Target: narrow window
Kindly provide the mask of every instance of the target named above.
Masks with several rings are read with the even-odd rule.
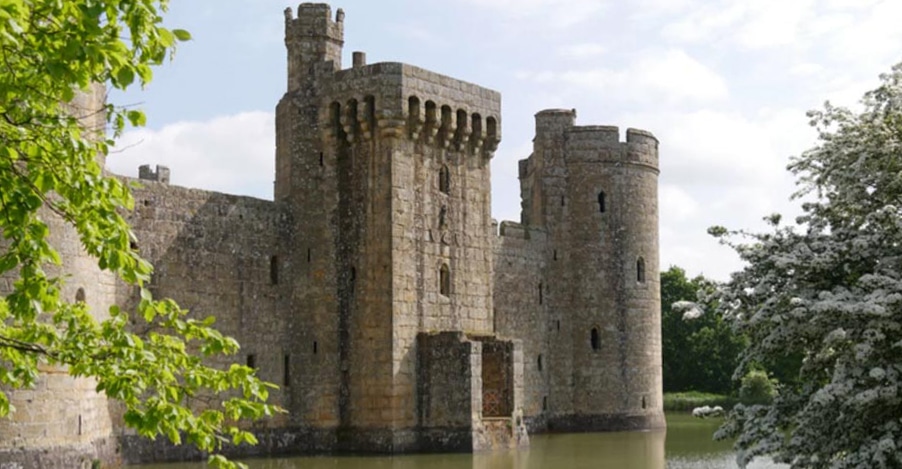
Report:
[[[547,396],[543,396],[542,405],[542,409],[543,411],[547,411]]]
[[[646,409],[647,405],[646,400],[646,396],[643,395],[641,399],[641,405],[643,410]]]
[[[450,277],[450,271],[447,264],[443,264],[440,269],[440,294],[447,296],[450,294],[450,288],[451,284]]]
[[[558,258],[557,254],[557,250],[553,250],[553,260],[555,260],[555,262]]]
[[[75,301],[83,303],[86,302],[86,297],[85,290],[82,288],[78,288],[75,295]]]
[[[250,368],[256,369],[256,358],[254,354],[248,354],[246,358],[246,366]]]
[[[311,261],[312,254],[311,253],[311,248],[308,248],[307,251],[307,262],[310,263]]]
[[[537,358],[537,368],[539,372],[543,371],[543,363],[542,356],[540,353]]]
[[[639,257],[636,262],[636,276],[637,282],[641,283],[645,283],[645,263],[643,258]]]
[[[439,212],[439,227],[443,229],[446,225],[447,211],[447,207],[443,205],[442,205]]]
[[[81,414],[79,414],[78,417],[78,435],[82,435],[83,433],[83,419]]]
[[[543,286],[541,282],[538,285],[538,303],[541,305],[543,302]]]
[[[443,165],[440,169],[439,174],[439,191],[445,194],[450,194],[450,171],[447,165]]]
[[[290,385],[290,355],[285,354],[283,358],[283,385],[286,387]]]
[[[324,166],[324,156],[323,152],[320,152],[319,155],[319,164],[321,167]]]
[[[270,261],[270,282],[272,286],[278,284],[278,276],[279,272],[278,263],[278,256],[271,256]]]
[[[352,267],[351,266],[350,273],[350,281],[353,282],[356,280],[356,268]]]
[[[317,341],[314,341],[313,344],[313,353],[314,355],[317,354],[318,350],[318,345]]]
[[[560,330],[560,326],[561,326],[560,320],[556,320],[556,329],[559,333]]]
[[[561,196],[560,202],[561,206],[565,206],[566,205],[565,200],[565,196]]]
[[[590,336],[590,340],[591,346],[593,351],[598,351],[600,348],[600,341],[599,332],[597,328],[592,328]]]
[[[600,213],[604,213],[606,211],[605,194],[603,191],[598,193],[598,199],[599,209]]]

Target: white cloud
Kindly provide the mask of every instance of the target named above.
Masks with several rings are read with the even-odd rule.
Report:
[[[509,23],[508,26],[514,26],[525,31],[534,31],[538,23],[544,28],[558,29],[567,28],[590,19],[607,6],[603,0],[457,0],[480,8],[493,10],[499,13],[505,19],[518,20],[518,23]]]
[[[117,144],[117,149],[107,157],[107,166],[115,173],[136,177],[138,166],[144,164],[169,166],[171,173],[171,184],[271,199],[274,176],[274,133],[273,114],[264,112],[245,112],[238,114],[218,117],[202,122],[179,122],[167,125],[158,130],[139,129],[126,132]]]
[[[605,53],[607,49],[604,45],[596,43],[579,43],[562,46],[558,49],[558,54],[563,57],[573,59],[582,59],[596,57]]]
[[[570,84],[594,91],[603,92],[609,97],[614,98],[618,97],[638,101],[674,102],[685,101],[713,101],[726,98],[729,92],[725,81],[716,71],[703,64],[682,50],[673,49],[664,51],[650,51],[639,55],[640,58],[622,68],[599,68],[583,70],[524,72],[517,73],[517,78],[533,81],[539,83]]]
[[[670,184],[660,184],[659,190],[660,211],[675,219],[684,220],[691,218],[698,213],[700,206],[698,202],[688,193],[682,188],[678,186]]]

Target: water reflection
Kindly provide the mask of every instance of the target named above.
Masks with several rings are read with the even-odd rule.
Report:
[[[475,454],[404,455],[400,456],[370,457],[343,456],[339,457],[320,456],[246,461],[252,469],[554,469],[558,468],[675,469],[720,469],[736,467],[730,442],[714,442],[711,438],[718,425],[717,421],[695,419],[688,415],[668,416],[668,430],[650,432],[532,435],[529,450]],[[136,466],[135,469],[200,469],[208,467],[202,463]],[[776,469],[786,467],[767,461],[757,461],[749,468],[758,469]]]

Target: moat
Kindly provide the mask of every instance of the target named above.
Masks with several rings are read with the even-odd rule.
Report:
[[[628,469],[726,469],[736,467],[730,442],[712,441],[711,436],[719,424],[719,420],[700,420],[684,414],[667,416],[668,431],[532,435],[529,449],[520,451],[466,454],[407,455],[390,457],[305,457],[252,460],[246,461],[252,469],[500,469],[605,468]],[[207,467],[205,463],[182,463],[130,466],[131,469],[201,469]],[[785,466],[762,460],[756,460],[749,469],[781,469]]]

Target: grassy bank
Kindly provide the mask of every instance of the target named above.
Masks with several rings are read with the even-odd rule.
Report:
[[[663,403],[665,412],[672,411],[682,411],[689,412],[696,407],[709,406],[720,406],[727,410],[733,407],[738,401],[738,399],[727,395],[690,391],[691,392],[665,393]]]

